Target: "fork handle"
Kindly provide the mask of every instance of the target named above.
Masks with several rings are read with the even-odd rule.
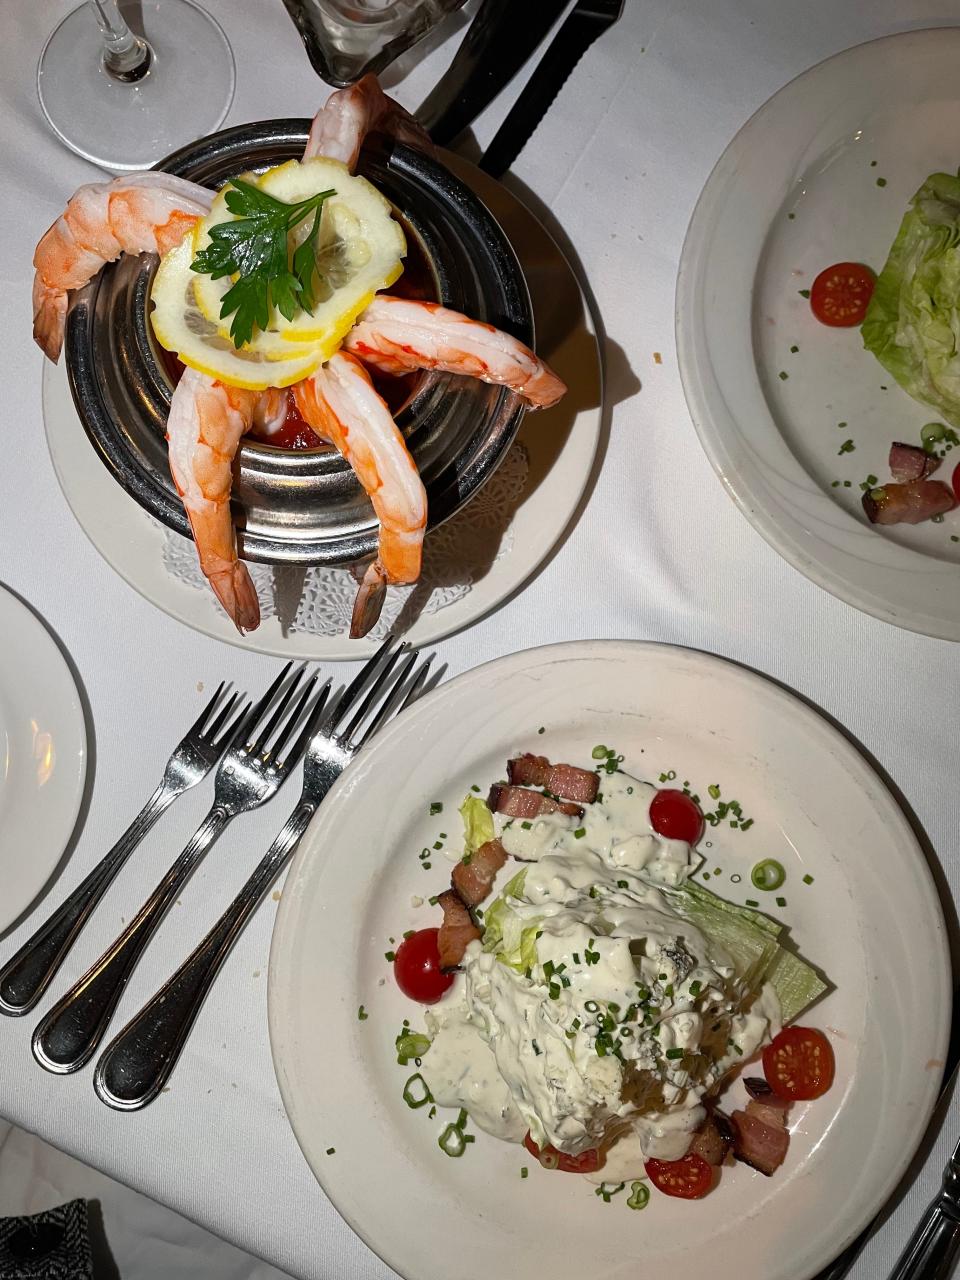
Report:
[[[890,1280],[946,1280],[954,1273],[954,1266],[960,1246],[960,1144],[945,1168],[941,1189],[924,1214],[891,1273]]]
[[[180,792],[162,781],[122,836],[66,899],[32,935],[0,970],[0,1013],[12,1016],[24,1015],[35,1005],[58,970],[90,915],[129,856]]]
[[[178,1059],[205,998],[235,940],[298,843],[317,808],[317,803],[301,801],[233,902],[183,964],[103,1051],[94,1074],[94,1087],[101,1101],[117,1110],[134,1110],[146,1106],[161,1092]]]
[[[224,830],[233,815],[219,805],[215,805],[147,900],[113,944],[55,1005],[36,1027],[32,1040],[33,1053],[40,1065],[53,1072],[63,1074],[77,1070],[87,1062],[99,1043],[136,964],[158,925],[203,854]]]

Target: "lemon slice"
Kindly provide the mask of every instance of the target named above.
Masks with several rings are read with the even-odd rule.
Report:
[[[252,390],[289,386],[310,375],[324,361],[323,349],[316,343],[296,345],[290,342],[276,343],[283,349],[266,352],[247,345],[239,350],[198,307],[195,296],[195,284],[199,277],[189,268],[194,256],[192,237],[187,236],[181,244],[166,255],[158,268],[151,291],[154,308],[150,319],[157,339],[164,348],[175,353],[184,364],[224,383]]]
[[[352,175],[343,163],[319,157],[301,162],[293,160],[258,175],[243,176],[280,201],[292,204],[331,188],[336,192],[323,203],[317,241],[317,272],[316,305],[311,312],[300,311],[289,321],[273,308],[267,330],[256,333],[248,347],[271,357],[280,356],[289,344],[319,343],[323,360],[330,357],[376,292],[391,285],[402,273],[406,245],[401,225],[393,218],[390,203],[366,179]],[[220,319],[221,302],[234,281],[229,278],[214,280],[208,275],[196,275],[195,300],[201,313],[227,337],[231,318]],[[232,218],[222,192],[215,199],[210,214],[196,226],[193,239],[194,254],[210,244],[210,228]],[[293,230],[294,247],[312,231],[312,218],[308,217]]]

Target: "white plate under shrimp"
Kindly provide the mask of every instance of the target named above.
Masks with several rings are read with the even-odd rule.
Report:
[[[937,415],[909,398],[862,344],[858,330],[829,329],[817,323],[801,293],[820,271],[837,261],[862,261],[880,271],[912,195],[932,171],[956,171],[960,158],[960,27],[904,32],[849,49],[815,66],[784,87],[758,111],[731,142],[704,187],[685,240],[677,286],[677,341],[680,370],[690,412],[704,449],[729,494],[762,536],[795,568],[841,599],[896,626],[960,641],[960,508],[937,524],[873,526],[862,513],[860,485],[871,475],[888,480],[887,456],[892,440],[919,441],[919,428]],[[959,454],[953,451],[936,476],[947,481]],[[854,449],[840,453],[846,439]]]
[[[72,834],[81,804],[86,769],[87,747],[83,709],[71,671],[59,648],[38,617],[16,596],[0,586],[0,634],[3,638],[3,659],[0,672],[0,935],[29,907],[51,877]]]
[[[664,1276],[708,1275],[717,1280],[809,1280],[856,1235],[890,1196],[924,1133],[939,1089],[950,1022],[951,984],[944,922],[931,874],[905,818],[880,780],[842,733],[786,691],[744,668],[699,652],[646,642],[575,642],[517,653],[472,670],[427,696],[381,733],[331,791],[301,846],[286,883],[275,926],[269,969],[269,1023],[275,1067],[287,1112],[306,1159],[335,1207],[374,1251],[408,1280],[545,1280],[663,1280]],[[393,1040],[404,1017],[422,1029],[422,1011],[398,992],[385,954],[404,931],[438,923],[437,909],[414,901],[442,891],[451,864],[437,855],[425,872],[418,855],[445,831],[456,845],[462,795],[502,776],[506,760],[519,747],[580,765],[599,742],[625,755],[624,769],[651,780],[673,769],[703,795],[713,783],[755,820],[750,830],[710,829],[705,847],[711,887],[734,902],[764,895],[748,888],[750,867],[771,856],[787,869],[782,916],[801,952],[825,971],[836,987],[801,1019],[826,1031],[836,1052],[837,1080],[825,1098],[792,1107],[788,1161],[770,1180],[744,1166],[724,1169],[720,1184],[703,1202],[687,1203],[653,1193],[643,1213],[629,1210],[624,1192],[605,1205],[581,1177],[542,1170],[522,1148],[479,1134],[462,1159],[449,1159],[436,1144],[448,1114],[407,1109],[400,1094],[411,1068],[397,1066]]]
[[[488,534],[469,538],[477,560],[470,568],[469,588],[432,612],[423,610],[404,635],[414,645],[430,644],[473,623],[523,586],[565,533],[575,515],[591,477],[601,433],[601,373],[593,319],[573,271],[543,227],[513,195],[487,175],[455,157],[449,157],[459,176],[474,187],[504,228],[527,275],[534,310],[538,351],[568,384],[568,393],[554,409],[526,415],[518,437],[528,459],[525,487],[503,541],[503,522]],[[250,650],[290,658],[329,660],[363,659],[373,653],[379,641],[348,639],[349,606],[345,604],[343,632],[327,634],[285,628],[278,616],[265,617],[257,630],[241,637],[204,583],[200,589],[175,578],[163,564],[168,534],[120,489],[91,447],[73,405],[65,369],[45,361],[43,373],[43,407],[48,445],[60,486],[76,518],[101,555],[128,584],[162,610],[196,631]],[[559,315],[557,298],[568,302]]]

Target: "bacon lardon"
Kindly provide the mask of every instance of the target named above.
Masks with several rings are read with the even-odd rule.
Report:
[[[481,937],[481,930],[475,925],[468,909],[455,891],[451,889],[439,894],[437,901],[443,911],[443,919],[438,932],[438,947],[441,969],[448,970],[454,968],[460,964],[467,946],[472,941]]]
[[[599,785],[599,777],[595,772],[562,763],[554,764],[544,757],[526,753],[508,761],[508,780],[513,785],[540,787],[563,799],[580,803],[592,803],[596,797]]]
[[[452,873],[452,886],[462,901],[469,907],[478,905],[488,896],[497,873],[507,861],[507,854],[498,838],[485,843],[458,863]]]
[[[763,1100],[753,1099],[748,1103],[745,1111],[734,1111],[730,1118],[734,1136],[733,1150],[737,1159],[752,1166],[766,1176],[771,1176],[784,1161],[789,1143],[789,1134],[785,1125],[785,1113],[789,1104],[775,1095]]]
[[[868,490],[864,493],[862,501],[865,513],[872,523],[883,525],[902,523],[916,524],[927,520],[951,510],[956,505],[953,494],[947,485],[937,480],[918,479],[907,483],[891,483]]]
[[[888,463],[893,480],[897,482],[907,482],[923,479],[932,474],[939,466],[941,461],[937,455],[928,452],[921,447],[900,442],[894,442],[890,448]]]
[[[511,818],[525,820],[535,818],[545,814],[559,811],[569,816],[581,817],[583,813],[581,806],[565,801],[558,801],[541,793],[518,786],[506,784],[496,784],[491,788],[488,798],[488,805],[492,811],[501,813]]]

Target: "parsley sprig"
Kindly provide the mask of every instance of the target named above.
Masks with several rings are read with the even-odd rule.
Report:
[[[229,275],[238,277],[221,302],[221,319],[233,314],[230,335],[237,349],[252,339],[255,329],[266,330],[272,305],[288,320],[292,320],[298,309],[313,310],[316,269],[316,243],[324,200],[337,193],[332,188],[293,204],[282,202],[250,183],[235,178],[225,196],[226,207],[236,218],[210,227],[211,243],[195,257],[190,269],[218,280]],[[291,256],[288,241],[289,232],[313,212],[312,229]]]

